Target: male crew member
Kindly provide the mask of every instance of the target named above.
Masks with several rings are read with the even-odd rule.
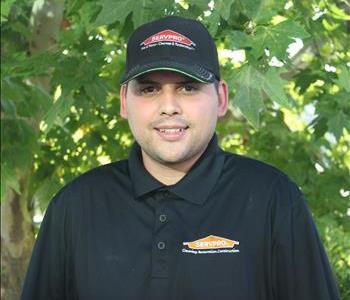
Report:
[[[22,299],[29,300],[66,299],[141,299],[203,300],[224,299],[254,300],[258,299],[305,300],[339,299],[335,282],[325,253],[301,192],[283,173],[261,162],[222,151],[218,146],[215,131],[217,118],[225,114],[229,102],[226,82],[221,80],[216,47],[208,32],[200,22],[176,17],[166,17],[144,25],[134,32],[128,43],[126,67],[120,91],[121,115],[128,120],[136,141],[128,159],[96,168],[79,177],[60,191],[49,205],[36,243],[23,290]]]

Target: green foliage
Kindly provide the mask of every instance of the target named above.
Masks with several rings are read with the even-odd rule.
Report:
[[[31,206],[45,208],[49,200],[58,189],[77,175],[102,163],[125,158],[132,141],[127,122],[119,117],[119,80],[124,69],[125,43],[133,29],[143,23],[165,15],[180,15],[201,20],[215,37],[219,50],[223,78],[228,81],[230,88],[230,111],[217,127],[222,146],[227,150],[258,158],[282,169],[296,181],[306,195],[337,276],[343,299],[350,299],[350,255],[349,251],[350,221],[349,215],[350,165],[350,60],[348,28],[350,19],[348,3],[338,0],[296,1],[262,0],[208,0],[154,1],[114,0],[66,1],[64,20],[56,48],[36,55],[28,55],[32,31],[28,27],[33,1],[5,0],[1,3],[1,75],[2,161],[1,199],[6,198],[6,189],[11,188],[16,192],[28,195]],[[50,80],[50,90],[45,90],[35,82],[44,77]],[[296,42],[304,44],[296,53],[291,54],[291,45]],[[26,192],[17,179],[29,176]],[[233,50],[240,58],[230,56]]]
[[[245,116],[255,127],[259,127],[259,116],[264,107],[263,98],[263,91],[272,100],[278,104],[285,107],[290,107],[290,102],[283,89],[283,82],[276,69],[270,68],[264,73],[258,70],[251,65],[247,64],[240,68],[232,83],[236,86],[237,91],[235,96],[232,101],[241,111]],[[250,102],[246,100],[250,98]]]
[[[264,106],[260,89],[259,90],[260,82],[260,75],[258,71],[253,67],[249,65],[245,65],[247,66],[242,67],[238,73],[235,81],[237,85],[237,91],[235,96],[233,100],[234,104],[243,112],[248,120],[250,120],[253,125],[258,126],[259,122],[259,116],[260,112]],[[251,99],[251,101],[246,101],[246,99]]]

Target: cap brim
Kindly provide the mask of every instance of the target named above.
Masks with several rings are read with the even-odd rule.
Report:
[[[200,82],[211,83],[215,81],[215,75],[211,72],[207,70],[202,67],[196,65],[182,64],[178,62],[173,62],[168,60],[166,61],[159,61],[142,65],[134,68],[124,75],[121,81],[121,85],[144,74],[155,71],[171,71],[183,74]]]

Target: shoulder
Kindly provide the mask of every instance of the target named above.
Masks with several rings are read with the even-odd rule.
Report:
[[[223,172],[229,172],[247,180],[252,180],[257,181],[261,180],[263,181],[270,180],[274,181],[279,177],[284,177],[288,176],[280,170],[273,166],[269,164],[253,158],[224,151],[221,151],[225,158],[224,168]]]
[[[128,163],[127,159],[96,167],[82,174],[74,179],[62,188],[51,201],[53,206],[58,202],[62,203],[73,202],[79,199],[84,198],[98,197],[98,195],[102,195],[106,190],[112,191],[122,187],[127,187],[130,181]]]
[[[256,191],[256,193],[264,192],[270,194],[269,198],[274,198],[281,199],[278,201],[288,201],[288,200],[300,198],[301,194],[300,190],[294,181],[290,179],[290,177],[282,171],[275,167],[269,164],[256,159],[223,151],[223,155],[225,156],[225,160],[223,172],[227,175],[223,177],[228,177],[232,180],[239,182],[239,186],[251,191]]]
[[[111,163],[94,168],[84,173],[73,180],[70,184],[73,186],[85,185],[83,186],[94,184],[92,185],[101,184],[103,185],[108,184],[112,181],[118,181],[122,178],[129,176],[128,160],[122,160],[115,162]]]

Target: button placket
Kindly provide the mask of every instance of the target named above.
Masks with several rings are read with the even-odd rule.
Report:
[[[154,241],[152,255],[152,276],[156,278],[167,278],[169,275],[169,245],[169,220],[168,213],[166,209],[167,201],[165,201],[155,210],[155,222]]]

